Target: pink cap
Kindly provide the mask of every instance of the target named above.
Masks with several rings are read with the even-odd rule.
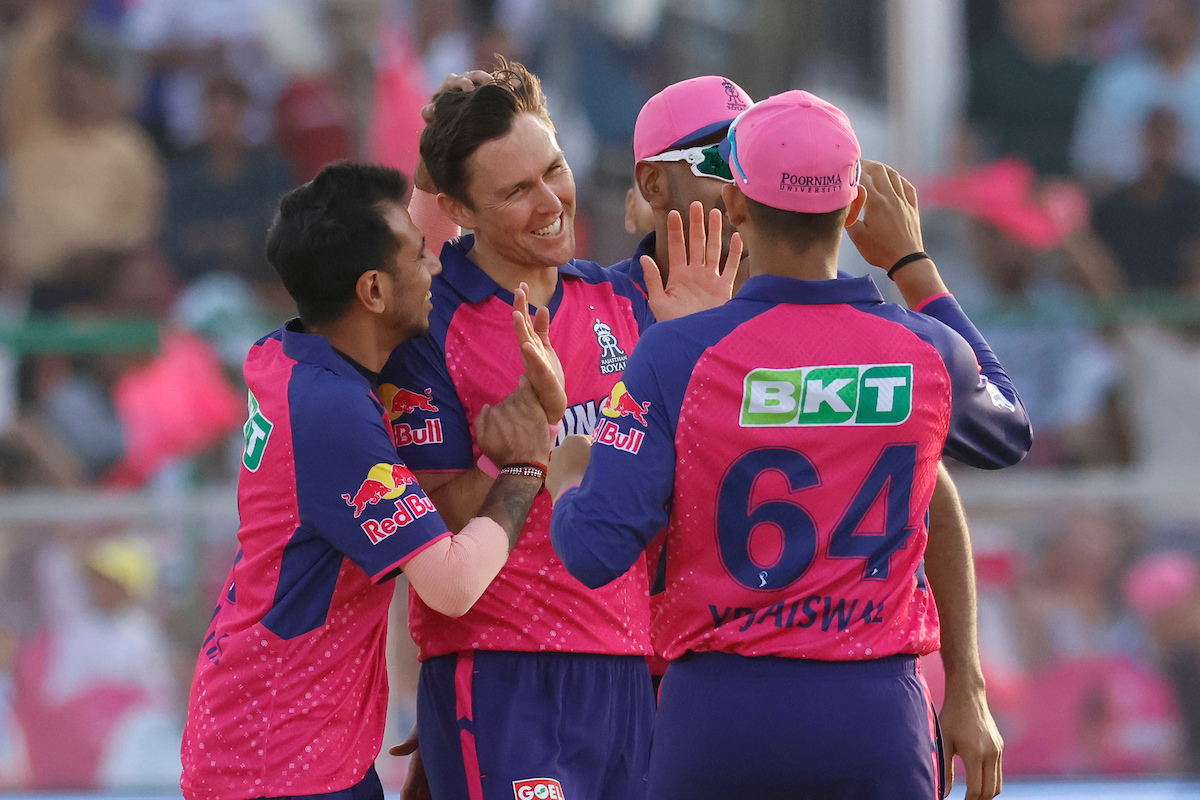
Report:
[[[1127,575],[1124,582],[1125,595],[1130,605],[1143,617],[1150,618],[1161,612],[1177,607],[1191,596],[1200,581],[1200,572],[1195,561],[1185,553],[1172,550],[1149,555],[1137,564]]]
[[[846,116],[841,110],[808,92],[793,90],[763,100],[739,116],[731,126],[728,138],[722,143],[721,152],[731,167],[736,184],[750,198],[773,208],[804,213],[828,213],[848,206],[857,195],[861,148]]]
[[[672,84],[653,96],[644,104],[636,120],[634,136],[634,152],[636,160],[641,160],[682,146],[721,131],[738,115],[751,106],[752,101],[748,94],[731,80],[718,76],[701,76]]]

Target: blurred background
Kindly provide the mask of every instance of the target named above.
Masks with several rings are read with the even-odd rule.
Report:
[[[1200,6],[1189,0],[0,0],[0,793],[120,791],[177,796],[182,715],[198,645],[237,544],[235,488],[246,408],[239,366],[250,344],[293,313],[261,250],[277,198],[334,159],[372,159],[412,173],[423,104],[445,74],[490,65],[495,52],[523,61],[542,77],[558,132],[579,186],[578,255],[609,264],[632,253],[641,231],[625,200],[632,181],[632,129],[641,103],[669,82],[702,74],[725,74],[759,99],[794,87],[813,91],[846,109],[869,157],[894,163],[920,189],[928,250],[1015,380],[1034,421],[1037,442],[1024,465],[996,474],[955,469],[971,520],[979,568],[981,645],[992,707],[1006,740],[1006,778],[1191,778],[1200,772],[1200,234]],[[395,613],[390,744],[405,736],[414,718],[415,660],[399,601]],[[379,771],[394,789],[405,764],[384,755]],[[935,655],[925,665],[936,693],[941,669]],[[868,271],[847,246],[845,268]],[[1094,783],[1069,796],[1101,796]]]

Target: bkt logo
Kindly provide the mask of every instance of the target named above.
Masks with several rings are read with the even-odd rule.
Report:
[[[780,370],[764,369],[753,370],[745,376],[740,424],[746,426],[898,425],[909,419],[912,410],[913,370],[912,364],[875,364],[813,367]]]
[[[418,393],[390,384],[382,384],[379,388],[380,399],[388,410],[390,419],[394,421],[406,414],[419,410],[435,413],[440,409],[431,401],[432,389],[427,387],[423,393]]]
[[[557,780],[546,778],[536,778],[516,781],[513,782],[514,792],[516,800],[565,800],[561,786]]]

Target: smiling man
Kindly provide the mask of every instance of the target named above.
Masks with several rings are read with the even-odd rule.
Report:
[[[520,352],[511,331],[514,291],[528,283],[530,302],[551,312],[549,336],[562,361],[569,404],[562,423],[567,432],[591,432],[641,333],[654,319],[643,293],[625,276],[611,274],[596,263],[574,259],[575,184],[546,110],[538,79],[519,64],[506,64],[473,92],[452,88],[439,92],[421,141],[422,159],[438,189],[441,212],[473,234],[449,241],[442,251],[443,272],[434,279],[430,333],[400,346],[383,371],[384,392],[405,390],[430,399],[424,408],[396,408],[392,421],[398,431],[437,428],[436,441],[412,442],[401,450],[452,529],[474,516],[493,481],[494,470],[479,448],[479,414],[505,397],[520,375]],[[409,625],[423,662],[417,699],[420,751],[434,798],[512,798],[523,789],[580,800],[641,798],[655,703],[645,659],[649,652],[646,570],[638,565],[603,590],[591,592],[570,576],[554,555],[549,538],[550,501],[544,493],[537,497],[514,554],[472,610],[454,620],[414,598]]]
[[[429,609],[448,618],[464,614],[502,567],[541,485],[541,474],[528,463],[547,460],[548,423],[539,398],[553,406],[562,389],[544,338],[526,316],[516,320],[525,370],[517,390],[478,421],[482,450],[506,466],[469,522],[453,535],[399,456],[384,406],[375,390],[379,371],[396,345],[429,329],[430,283],[441,267],[402,205],[407,181],[393,169],[344,163],[326,168],[312,181],[284,196],[268,237],[267,256],[298,306],[299,317],[253,345],[244,367],[250,410],[238,487],[239,549],[197,660],[182,751],[182,791],[189,800],[236,800],[306,796],[343,800],[383,800],[373,765],[382,741],[387,695],[384,647],[393,580],[402,570]]]

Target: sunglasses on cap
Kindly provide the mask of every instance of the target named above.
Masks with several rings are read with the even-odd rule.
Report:
[[[714,178],[726,182],[733,182],[733,176],[728,163],[721,156],[719,152],[719,144],[708,145],[668,151],[660,154],[642,159],[648,162],[664,162],[687,161],[693,174],[702,177]]]
[[[737,169],[743,180],[748,182],[748,177],[739,162],[737,154],[737,143],[736,134],[737,124],[746,112],[742,112],[731,122],[725,139],[715,147],[726,150],[724,158],[719,152],[717,157],[722,159],[723,163],[725,158],[729,159],[726,168],[730,175],[730,182],[732,182],[732,169]],[[856,174],[854,181],[854,185],[861,183],[862,168],[861,160],[855,163]]]

